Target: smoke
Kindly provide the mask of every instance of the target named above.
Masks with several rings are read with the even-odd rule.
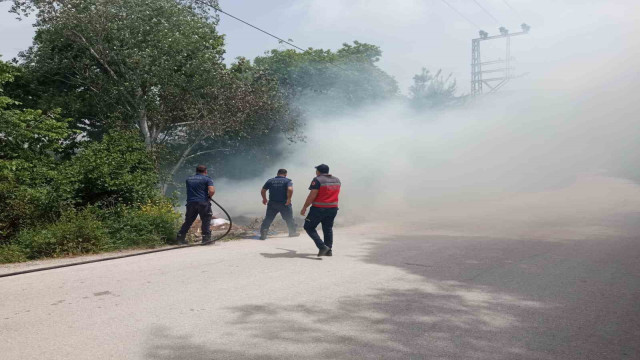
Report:
[[[239,183],[220,180],[220,201],[229,202],[235,213],[262,215],[259,191],[264,181],[280,167],[287,168],[295,184],[294,209],[299,212],[307,193],[306,189],[314,174],[313,166],[326,162],[343,183],[340,216],[342,222],[390,222],[413,223],[437,232],[534,238],[580,238],[614,235],[630,235],[639,230],[640,216],[640,99],[637,94],[640,78],[636,65],[640,57],[636,10],[625,13],[623,4],[582,7],[581,11],[608,11],[609,19],[625,19],[604,33],[601,26],[588,27],[591,20],[568,26],[551,37],[549,29],[534,41],[537,54],[525,64],[532,75],[514,81],[504,92],[482,98],[461,108],[443,111],[415,112],[402,101],[390,102],[339,116],[309,118],[306,131],[307,143],[284,145],[286,156],[267,174],[257,179]]]

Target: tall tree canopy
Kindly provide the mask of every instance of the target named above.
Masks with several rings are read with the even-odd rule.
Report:
[[[292,50],[272,50],[264,56],[257,57],[254,61],[254,66],[258,69],[276,77],[280,86],[289,98],[308,108],[316,104],[322,104],[324,108],[339,109],[364,105],[391,98],[398,94],[398,87],[395,79],[376,66],[382,54],[378,46],[354,41],[353,44],[343,44],[342,48],[335,51],[310,48],[302,53]]]
[[[4,94],[5,84],[12,82],[21,70],[14,65],[0,60],[0,171],[15,168],[13,161],[22,160],[27,163],[41,157],[48,159],[65,148],[65,142],[71,141],[73,133],[68,127],[68,119],[62,119],[59,115],[59,111],[53,111],[47,114],[40,110],[26,109],[18,102]]]
[[[216,18],[210,15],[210,10],[217,5],[217,1],[155,0],[16,0],[13,7],[19,12],[37,11],[36,33],[33,46],[21,55],[25,74],[19,87],[22,100],[37,108],[62,108],[64,116],[73,118],[77,127],[98,138],[110,128],[133,128],[139,131],[148,149],[153,150],[170,177],[189,159],[227,146],[231,142],[275,131],[290,131],[297,125],[296,113],[289,111],[284,97],[280,94],[277,82],[265,75],[246,77],[228,69],[223,63],[224,39],[216,30]]]
[[[33,46],[21,56],[24,62],[26,81],[32,85],[31,93],[39,108],[59,107],[90,131],[103,131],[105,127],[122,125],[138,127],[149,147],[157,142],[175,121],[175,96],[186,93],[193,89],[214,84],[218,73],[222,72],[223,37],[216,33],[215,25],[189,7],[181,6],[174,0],[69,0],[65,1],[41,1],[25,2],[39,9]]]
[[[57,112],[46,113],[40,110],[28,109],[6,95],[4,91],[6,85],[15,79],[21,70],[11,63],[0,61],[0,246],[9,237],[14,235],[24,224],[35,218],[44,218],[45,214],[51,210],[46,204],[50,197],[50,193],[37,187],[47,187],[55,173],[56,156],[61,155],[66,143],[70,142],[74,133],[68,126],[68,121],[60,117]]]

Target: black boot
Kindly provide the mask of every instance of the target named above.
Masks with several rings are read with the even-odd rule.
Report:
[[[182,234],[178,233],[176,237],[176,240],[179,245],[184,245],[188,244],[186,240],[186,234]]]
[[[324,248],[320,249],[318,255],[317,255],[318,257],[325,256],[326,256],[326,255],[331,249],[329,247],[325,246]]]
[[[202,244],[207,244],[211,242],[211,235],[209,234],[205,235],[203,235],[202,238]]]
[[[260,240],[266,240],[267,238],[267,232],[269,231],[261,231],[260,236]]]

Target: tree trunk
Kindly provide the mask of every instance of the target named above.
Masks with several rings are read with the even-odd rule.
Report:
[[[144,137],[145,144],[148,150],[152,150],[151,149],[153,143],[151,134],[149,130],[148,123],[146,108],[143,103],[139,111],[139,117],[138,124],[141,132]]]
[[[153,142],[151,133],[149,129],[148,120],[145,101],[144,100],[144,90],[139,88],[136,92],[136,99],[139,105],[138,116],[138,125],[141,132],[144,138],[145,143],[147,150],[151,150]]]
[[[168,176],[168,179],[163,183],[161,191],[162,191],[162,195],[166,195],[166,193],[168,186],[168,182],[173,179],[173,177],[183,164],[195,146],[199,141],[198,142],[194,142],[185,149],[182,153],[178,161],[172,168]]]

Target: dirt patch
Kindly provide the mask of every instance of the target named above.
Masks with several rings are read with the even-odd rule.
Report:
[[[264,217],[259,217],[237,216],[234,219],[229,238],[245,238],[255,236],[257,236]],[[187,241],[192,242],[190,243],[200,242],[202,238],[201,226],[202,222],[198,217],[191,227],[187,235]],[[270,227],[268,234],[273,235],[281,233],[288,233],[288,229],[286,223],[280,218],[276,218]],[[212,237],[214,237],[225,232],[228,228],[228,223],[220,224],[216,225],[216,219],[214,216],[211,227]],[[295,221],[299,232],[303,225],[301,221]]]
[[[196,243],[202,241],[202,230],[201,232],[202,224],[200,217],[194,221],[194,222],[188,232],[186,238],[188,242],[192,243]],[[229,223],[220,223],[215,220],[221,220],[214,217],[210,226],[212,237],[213,238],[217,237],[225,232],[229,229]],[[250,230],[245,227],[238,225],[234,223],[228,236],[237,238],[240,237],[244,237],[250,234]]]

